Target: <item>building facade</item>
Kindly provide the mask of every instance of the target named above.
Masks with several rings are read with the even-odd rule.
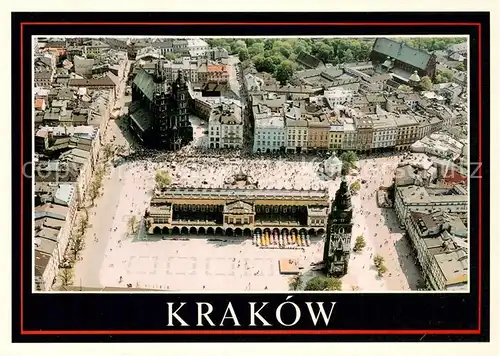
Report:
[[[330,151],[335,150],[335,151],[343,149],[342,148],[342,144],[344,133],[344,126],[342,122],[338,120],[336,120],[330,125],[329,132],[329,139],[328,137],[329,145],[329,149]]]
[[[286,146],[286,132],[284,118],[281,116],[274,115],[266,118],[257,119],[255,120],[254,139],[253,151],[256,153],[269,153],[284,150]]]
[[[434,290],[451,290],[462,289],[467,286],[468,278],[468,256],[467,249],[462,246],[467,244],[465,240],[467,237],[467,229],[460,219],[450,214],[439,211],[435,211],[430,213],[414,212],[410,213],[407,225],[407,232],[416,253],[416,256],[424,276],[427,288]],[[465,243],[460,246],[461,239]]]
[[[411,116],[407,115],[399,115],[395,117],[395,121],[397,126],[396,150],[400,151],[409,149],[412,143],[416,141],[419,134],[419,128],[420,124],[417,119]]]
[[[209,148],[241,148],[243,143],[243,132],[242,111],[240,106],[234,103],[229,104],[221,104],[214,107],[210,116],[209,123]]]
[[[329,137],[330,125],[329,121],[325,119],[321,121],[318,117],[314,117],[308,120],[308,140],[307,144],[308,148],[308,151],[318,151],[323,152],[328,150],[329,146]]]
[[[193,138],[193,130],[189,118],[188,107],[190,96],[187,83],[181,70],[176,80],[171,85],[167,83],[167,79],[163,62],[159,61],[156,65],[154,75],[141,70],[134,79],[132,95],[133,101],[138,103],[140,107],[137,111],[131,113],[129,123],[132,129],[146,145],[169,150],[176,150],[189,143]]]
[[[392,148],[396,145],[397,129],[396,123],[393,117],[389,115],[385,116],[379,115],[377,116],[372,116],[373,130],[373,134],[372,149],[377,149]]]
[[[356,139],[356,150],[362,152],[371,150],[372,146],[373,138],[373,123],[371,117],[364,117],[362,118],[358,118],[354,120],[357,132]]]
[[[448,189],[435,195],[434,193],[426,188],[412,185],[412,186],[395,187],[395,195],[394,208],[399,220],[405,225],[411,211],[424,212],[428,212],[435,209],[439,209],[451,213],[460,213],[467,212],[468,206],[468,195],[458,191],[457,189]]]
[[[299,232],[303,231],[313,235],[325,233],[329,197],[327,191],[300,190],[276,190],[258,189],[254,187],[243,189],[235,187],[220,189],[196,188],[177,188],[157,190],[145,217],[147,231],[151,234],[199,234],[241,236],[251,236],[253,232],[273,231],[277,229],[279,233],[295,231]],[[247,177],[241,177],[243,182]]]

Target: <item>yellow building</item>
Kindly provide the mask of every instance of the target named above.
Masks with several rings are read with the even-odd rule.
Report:
[[[344,133],[344,127],[343,123],[339,120],[335,120],[331,123],[328,135],[328,147],[330,151],[337,151],[342,149],[342,144]]]

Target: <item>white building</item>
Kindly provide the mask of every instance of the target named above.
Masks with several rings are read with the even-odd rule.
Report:
[[[248,92],[259,92],[264,84],[264,80],[261,78],[253,74],[249,73],[247,73],[244,77],[244,83]]]
[[[205,56],[210,47],[207,42],[199,38],[194,38],[190,39],[187,39],[187,50],[192,57]]]
[[[462,154],[464,145],[460,142],[454,139],[448,135],[443,133],[434,133],[429,136],[427,136],[416,142],[411,145],[411,152],[424,153],[443,158],[450,158],[454,160],[458,159]]]
[[[379,148],[396,147],[397,126],[393,116],[391,115],[371,115],[373,126],[372,149]]]
[[[341,175],[342,167],[342,163],[338,157],[334,155],[332,155],[326,160],[325,160],[323,164],[324,168],[324,173],[331,178],[336,177]]]
[[[324,96],[328,103],[331,108],[332,108],[338,105],[345,105],[349,106],[352,102],[353,98],[353,91],[351,90],[345,89],[341,87],[334,88],[330,88],[324,92]]]
[[[286,144],[286,131],[283,116],[273,116],[265,118],[257,119],[255,121],[254,139],[253,152],[262,153],[276,152],[282,148],[284,149]]]
[[[209,148],[241,148],[243,143],[243,130],[242,111],[241,107],[235,103],[227,104],[223,103],[214,107],[209,119]]]
[[[160,59],[162,57],[160,49],[150,46],[148,47],[142,48],[138,50],[136,56],[135,60],[138,61],[148,61]]]
[[[163,56],[169,53],[173,53],[181,55],[188,55],[193,57],[204,56],[209,49],[209,45],[203,40],[199,38],[184,39],[180,38],[178,39],[166,38],[165,38],[152,42],[152,46],[158,49]]]
[[[396,187],[394,207],[399,220],[405,224],[407,223],[410,212],[428,212],[435,209],[445,211],[451,213],[462,213],[467,212],[468,206],[468,194],[458,194],[458,190],[453,188],[449,190],[453,194],[443,195],[432,194],[432,190],[419,186],[413,186]]]

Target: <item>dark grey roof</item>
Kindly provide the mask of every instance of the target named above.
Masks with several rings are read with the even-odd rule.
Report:
[[[143,132],[146,132],[150,128],[152,123],[151,121],[151,117],[148,111],[141,107],[130,114],[130,118],[138,125]]]
[[[380,53],[384,55],[408,64],[420,69],[425,70],[429,61],[431,55],[425,52],[408,46],[402,42],[398,42],[387,38],[378,38],[375,42],[373,47],[373,51]]]
[[[142,93],[151,101],[153,100],[153,96],[155,87],[155,84],[153,80],[153,76],[145,71],[146,70],[141,70],[135,77],[133,82]]]
[[[315,57],[304,52],[301,52],[297,57],[296,61],[312,69],[315,68],[319,67],[323,65],[323,62],[319,59]]]

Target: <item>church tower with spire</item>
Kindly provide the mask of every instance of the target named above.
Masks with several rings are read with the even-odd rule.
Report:
[[[183,71],[179,69],[177,78],[173,85],[172,92],[175,105],[172,109],[172,114],[175,119],[175,134],[174,141],[176,147],[173,149],[177,149],[189,143],[193,138],[193,130],[189,120],[188,105],[188,101],[190,97],[189,89],[185,75]]]
[[[332,203],[328,219],[325,244],[324,249],[324,261],[326,273],[331,276],[340,277],[347,273],[351,247],[352,229],[352,220],[353,214],[352,210],[351,197],[347,183],[346,177],[342,175],[342,181],[340,187],[337,191],[334,199]]]
[[[153,81],[154,85],[153,94],[153,109],[152,107],[154,126],[156,129],[156,133],[158,140],[157,144],[161,147],[168,147],[170,139],[170,124],[169,105],[170,89],[167,83],[163,59],[155,63],[155,70],[153,74]]]

